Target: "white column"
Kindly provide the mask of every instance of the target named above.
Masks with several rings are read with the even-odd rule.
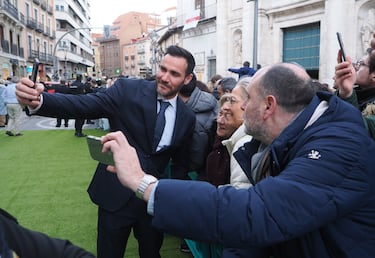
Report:
[[[228,61],[228,46],[228,35],[229,37],[228,30],[228,22],[227,15],[228,1],[226,0],[217,0],[217,17],[216,21],[217,25],[217,51],[216,55],[217,63],[217,73],[223,75],[223,76],[226,74]]]
[[[256,66],[257,65],[252,63],[253,57],[253,51],[254,19],[254,2],[251,2],[243,1],[243,7],[242,12],[243,10],[242,19],[242,60],[251,62],[251,66],[256,67]]]
[[[351,50],[352,40],[356,38],[350,31],[351,24],[354,20],[350,19],[350,15],[354,10],[354,0],[346,0],[344,5],[343,0],[326,0],[325,14],[321,24],[320,54],[320,81],[325,82],[331,85],[333,84],[334,68],[337,63],[337,54],[339,49],[339,45],[337,39],[336,32],[341,32],[344,41],[345,51],[347,55],[354,55],[354,48]]]

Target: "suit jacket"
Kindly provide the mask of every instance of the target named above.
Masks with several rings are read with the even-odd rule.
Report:
[[[181,99],[177,98],[177,109],[175,126],[172,138],[172,142],[170,146],[155,153],[152,149],[154,130],[156,121],[157,99],[156,82],[141,80],[127,79],[123,78],[117,80],[115,84],[104,92],[100,92],[83,95],[79,95],[53,94],[43,93],[43,104],[37,113],[39,115],[56,117],[81,118],[93,119],[102,118],[108,118],[110,123],[110,127],[112,131],[116,131],[121,130],[126,136],[129,142],[137,151],[143,170],[159,178],[166,177],[164,171],[172,155],[174,159],[183,162],[186,148],[194,129],[195,119],[194,113],[183,103]],[[122,186],[115,174],[106,171],[106,166],[99,163],[94,176],[88,190],[90,197],[94,203],[107,210],[112,211],[122,208],[134,194],[131,190]]]

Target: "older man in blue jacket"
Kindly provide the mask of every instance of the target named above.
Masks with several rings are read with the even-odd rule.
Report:
[[[148,203],[149,213],[154,215],[152,224],[156,227],[172,234],[203,241],[220,243],[228,247],[242,248],[249,250],[245,257],[253,257],[251,251],[263,247],[267,256],[280,257],[353,257],[375,257],[375,161],[373,157],[375,150],[375,144],[366,132],[360,112],[332,94],[320,92],[315,93],[311,85],[311,80],[306,72],[297,65],[283,63],[264,68],[256,74],[248,88],[249,99],[243,107],[245,111],[245,123],[248,133],[261,142],[258,153],[248,158],[252,170],[247,172],[256,182],[255,186],[247,190],[238,190],[228,186],[216,188],[204,182],[193,182],[170,180],[148,180],[140,166],[134,150],[120,132],[111,133],[103,138],[104,150],[113,150],[115,159],[115,167],[108,168],[112,171],[116,171],[121,183],[130,188]]]

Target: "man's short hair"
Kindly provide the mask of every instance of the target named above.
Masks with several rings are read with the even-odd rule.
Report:
[[[195,60],[192,54],[187,50],[183,48],[176,45],[170,45],[166,50],[165,56],[166,55],[168,54],[175,57],[180,57],[184,58],[187,62],[188,65],[186,71],[186,75],[192,74],[195,67]]]
[[[197,79],[195,74],[193,72],[193,76],[192,78],[188,84],[184,84],[181,88],[179,92],[182,96],[186,97],[190,97],[196,86]]]
[[[276,97],[277,102],[285,111],[293,113],[294,112],[298,112],[308,105],[311,101],[314,96],[316,91],[312,84],[311,78],[306,79],[299,76],[291,69],[281,64],[279,64],[272,67],[267,71],[262,76],[258,85],[259,92],[263,97],[267,95],[272,95]]]
[[[224,93],[225,92],[231,92],[235,86],[236,86],[237,82],[233,77],[224,77],[224,78],[220,80],[218,84],[220,85]]]
[[[249,61],[245,61],[243,64],[243,66],[248,67],[250,66],[250,62]]]

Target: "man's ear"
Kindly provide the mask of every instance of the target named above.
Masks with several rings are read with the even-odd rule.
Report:
[[[269,116],[273,114],[275,112],[277,104],[277,102],[274,96],[270,95],[268,95],[265,97],[264,104],[265,104],[264,113],[265,116]]]
[[[370,76],[371,83],[374,87],[375,85],[375,71],[371,73]]]
[[[184,81],[184,85],[186,85],[192,80],[193,76],[193,74],[191,73],[185,77]]]

